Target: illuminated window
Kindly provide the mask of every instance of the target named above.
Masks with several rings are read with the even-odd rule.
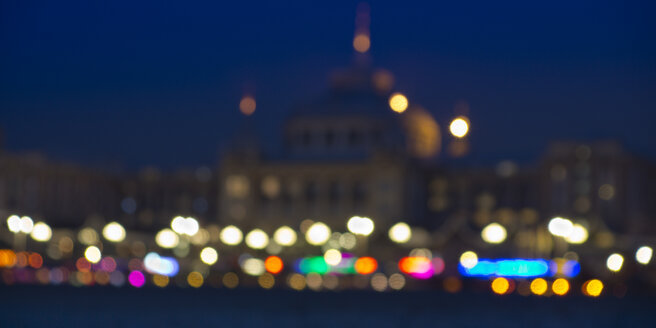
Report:
[[[226,191],[229,196],[235,198],[243,198],[247,196],[249,192],[249,185],[248,178],[242,175],[232,175],[227,177],[226,182]]]
[[[270,198],[274,198],[278,196],[280,192],[280,182],[278,178],[274,176],[267,176],[262,180],[261,187],[262,192],[266,197]]]

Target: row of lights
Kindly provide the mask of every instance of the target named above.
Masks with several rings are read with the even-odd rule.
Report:
[[[512,293],[514,282],[506,278],[498,277],[493,279],[490,286],[493,292],[500,295]],[[584,295],[592,297],[596,297],[600,296],[604,288],[604,283],[597,279],[592,279],[583,283],[581,289]],[[538,296],[545,295],[549,290],[549,284],[544,278],[537,278],[532,280],[529,286],[530,292]],[[551,290],[555,295],[562,296],[567,294],[570,289],[570,284],[565,278],[559,278],[554,280],[551,286]]]
[[[459,116],[452,120],[449,126],[449,129],[452,135],[457,138],[463,138],[467,135],[469,131],[469,127],[470,123],[468,118],[464,116]],[[389,98],[388,103],[391,109],[395,112],[400,114],[406,111],[409,105],[409,102],[406,96],[402,94],[397,92],[392,94]]]

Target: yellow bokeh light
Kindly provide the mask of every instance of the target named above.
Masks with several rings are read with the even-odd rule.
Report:
[[[354,216],[349,219],[347,223],[347,227],[350,232],[354,234],[359,235],[368,236],[373,232],[374,228],[374,222],[370,218],[364,217]]]
[[[99,248],[95,246],[89,246],[85,251],[84,255],[86,259],[86,260],[92,263],[98,263],[101,259],[102,256]]]
[[[33,239],[37,241],[44,242],[49,241],[52,236],[52,232],[51,228],[45,223],[43,222],[39,222],[34,225],[30,235]]]
[[[653,250],[651,247],[647,246],[642,246],[637,250],[635,255],[636,261],[644,265],[648,264],[649,263],[651,259],[653,254]]]
[[[501,225],[497,223],[491,223],[484,228],[481,232],[481,237],[485,242],[493,244],[497,244],[502,243],[506,239],[507,235],[506,229]]]
[[[507,279],[502,277],[498,277],[493,280],[491,284],[491,287],[494,293],[499,294],[504,294],[508,291],[510,287],[510,283]]]
[[[244,115],[249,116],[253,114],[256,108],[256,102],[254,98],[250,96],[244,96],[241,100],[239,106],[240,110]]]
[[[245,242],[250,248],[255,249],[264,249],[269,243],[269,237],[265,232],[260,229],[255,229],[246,234]]]
[[[466,136],[468,132],[469,128],[469,122],[467,118],[462,116],[455,118],[451,123],[449,127],[450,131],[452,135],[458,138],[462,138]]]
[[[408,107],[408,99],[403,94],[399,93],[395,93],[390,96],[389,101],[389,105],[392,110],[398,113],[403,113]]]
[[[621,270],[623,263],[624,259],[623,256],[617,253],[614,253],[609,256],[606,263],[607,267],[610,271],[617,272]]]
[[[153,282],[156,286],[161,287],[166,287],[169,283],[169,277],[168,277],[164,275],[155,274],[153,277]]]
[[[588,230],[583,226],[579,224],[573,224],[571,232],[566,236],[565,235],[565,239],[568,243],[575,244],[581,244],[588,240]]]
[[[16,215],[12,215],[8,217],[7,222],[8,229],[13,233],[17,233],[20,232],[20,217]]]
[[[126,232],[122,225],[117,222],[110,222],[103,228],[102,233],[104,238],[112,242],[120,242],[124,240],[126,236]]]
[[[205,247],[200,253],[200,257],[201,261],[205,263],[205,264],[212,265],[217,262],[218,258],[218,253],[214,248],[210,247]]]
[[[234,245],[238,245],[242,241],[243,237],[242,231],[238,228],[234,226],[231,225],[226,227],[221,231],[220,235],[220,239],[224,244],[234,246]]]
[[[399,222],[392,226],[389,230],[389,237],[393,242],[398,243],[406,243],[411,239],[412,235],[411,229],[409,225],[403,222]]]
[[[574,228],[574,224],[570,220],[560,217],[552,218],[548,224],[548,229],[551,234],[555,236],[561,237],[565,237],[569,236],[572,232]]]
[[[265,266],[264,261],[261,260],[256,258],[249,258],[244,261],[242,265],[242,268],[245,273],[252,276],[258,276],[264,273],[265,271]]]
[[[353,42],[353,46],[355,50],[361,53],[364,53],[368,51],[371,45],[370,38],[367,34],[358,34],[354,37]]]
[[[172,248],[176,247],[179,243],[179,238],[177,234],[170,229],[166,228],[157,233],[155,238],[157,245],[163,248]]]
[[[224,275],[222,279],[222,283],[228,288],[236,288],[239,284],[239,279],[238,275],[233,272],[229,272]]]
[[[273,236],[275,242],[280,245],[285,246],[293,246],[297,239],[297,235],[295,231],[291,228],[287,226],[282,226],[276,230]]]
[[[566,279],[562,278],[558,278],[553,282],[552,287],[552,291],[557,295],[564,295],[569,291],[570,287],[569,283]]]
[[[308,243],[312,245],[319,246],[325,244],[329,240],[331,233],[331,229],[325,224],[321,222],[315,222],[310,226],[306,232],[305,236]]]
[[[258,277],[258,283],[262,288],[267,289],[271,289],[275,284],[275,278],[272,274],[268,273],[265,273]]]
[[[20,218],[20,222],[19,226],[20,228],[20,232],[22,232],[27,234],[31,233],[34,227],[34,223],[32,219],[28,216],[24,216]]]
[[[476,253],[472,251],[467,251],[463,253],[462,254],[460,258],[460,264],[465,268],[470,269],[474,267],[478,262],[478,258]]]
[[[335,249],[330,249],[326,251],[324,255],[324,259],[326,263],[333,266],[337,265],[341,262],[342,256],[341,252],[339,250]]]
[[[288,279],[288,283],[291,288],[295,290],[301,290],[305,288],[306,286],[306,280],[304,276],[300,274],[296,273],[290,275]]]
[[[531,292],[537,295],[542,295],[546,292],[548,288],[548,284],[546,280],[542,278],[539,278],[535,279],[531,282],[530,287]]]
[[[96,231],[92,228],[88,227],[81,229],[78,234],[78,239],[82,244],[89,245],[96,243],[98,240],[98,235]]]
[[[587,295],[592,297],[596,297],[600,295],[603,290],[604,286],[602,282],[600,280],[596,279],[586,281],[583,285],[583,293]]]
[[[190,286],[195,288],[199,288],[203,285],[204,279],[201,273],[194,271],[190,273],[189,273],[187,277],[187,281]]]

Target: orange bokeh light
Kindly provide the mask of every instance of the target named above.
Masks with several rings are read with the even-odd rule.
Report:
[[[359,274],[370,274],[376,271],[378,264],[376,260],[374,258],[370,257],[362,257],[355,261],[354,267],[355,271]]]
[[[508,292],[510,288],[510,284],[508,280],[507,279],[502,277],[498,277],[493,280],[491,286],[492,290],[497,294],[504,294]]]
[[[31,267],[36,269],[40,268],[43,264],[43,260],[40,254],[36,253],[32,253],[28,258],[29,264]]]
[[[569,283],[566,279],[560,278],[554,281],[552,285],[552,290],[555,294],[560,295],[564,295],[568,292],[570,287]]]
[[[13,250],[7,249],[3,249],[5,250],[0,250],[0,267],[13,267],[16,263],[16,255]]]
[[[280,257],[276,256],[269,256],[265,261],[265,269],[269,272],[273,274],[277,274],[282,271],[283,267],[284,269],[284,264]]]
[[[83,272],[89,272],[91,269],[91,263],[86,260],[85,258],[81,257],[76,262],[76,267],[78,271]]]

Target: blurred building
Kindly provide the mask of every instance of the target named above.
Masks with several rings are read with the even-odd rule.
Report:
[[[345,219],[355,215],[371,216],[383,223],[389,223],[399,219],[417,217],[421,212],[422,205],[414,203],[422,179],[417,168],[422,159],[436,155],[439,149],[439,131],[436,123],[427,112],[416,106],[409,108],[403,117],[389,110],[388,102],[392,80],[391,74],[382,70],[375,70],[362,63],[357,63],[352,68],[333,75],[328,93],[314,102],[299,106],[286,121],[281,134],[284,139],[284,149],[274,155],[259,148],[255,136],[241,135],[233,147],[224,157],[219,169],[219,218],[220,222],[273,228],[282,224],[297,225],[302,219],[315,218],[340,227],[345,224]]]

